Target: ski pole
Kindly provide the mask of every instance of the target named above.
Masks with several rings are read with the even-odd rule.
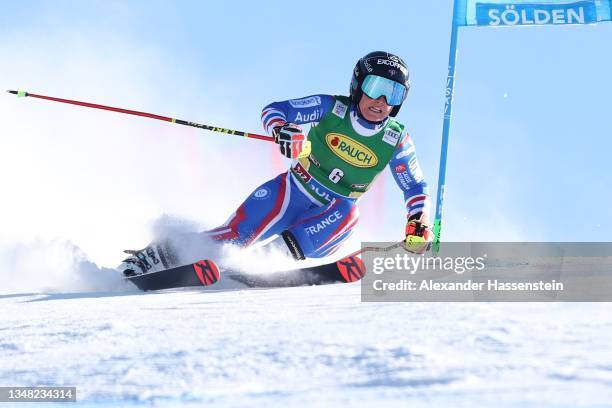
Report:
[[[415,254],[420,255],[422,254],[414,252],[406,248],[405,241],[401,241],[385,247],[373,247],[375,246],[364,247],[348,255],[348,257],[354,256],[358,256],[366,252],[388,252],[398,248],[402,248],[406,251]],[[419,244],[422,242],[411,242],[411,244]],[[433,248],[428,248],[427,251],[431,250]]]
[[[347,257],[357,256],[363,254],[361,253],[370,252],[388,252],[394,249],[402,247],[404,243],[405,242],[401,241],[386,247],[374,247],[372,246],[368,247],[364,247],[348,255]]]
[[[35,94],[24,91],[7,90],[8,93],[14,94],[20,97],[32,97],[57,102],[75,105],[127,114],[155,119],[178,124],[202,129],[217,132],[249,138],[267,141],[274,142],[274,137],[225,128],[172,118],[155,114],[126,109],[91,103],[42,95]],[[306,157],[310,152],[310,143],[308,140],[304,145],[304,147],[300,157]]]

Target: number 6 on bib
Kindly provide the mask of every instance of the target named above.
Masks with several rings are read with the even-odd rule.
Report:
[[[338,183],[343,176],[344,176],[344,172],[340,169],[336,168],[332,170],[329,176],[329,180],[333,182],[334,183]]]

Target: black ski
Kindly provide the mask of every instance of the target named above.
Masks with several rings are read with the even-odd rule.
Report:
[[[160,271],[127,277],[125,279],[133,283],[140,289],[144,291],[196,286],[208,286],[213,284],[218,281],[220,274],[218,267],[212,260],[200,260],[195,263],[181,266]]]
[[[250,287],[266,288],[289,287],[309,285],[320,285],[359,281],[365,275],[365,268],[360,258],[356,256],[350,256],[333,263],[298,269],[261,274],[256,274],[228,269],[223,269],[223,279],[230,279]],[[209,286],[215,283],[220,277],[219,269],[213,261],[207,260],[202,260],[195,263],[165,270],[125,278],[133,283],[140,289],[145,291],[185,287]]]

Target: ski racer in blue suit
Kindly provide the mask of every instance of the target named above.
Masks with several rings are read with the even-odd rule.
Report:
[[[414,143],[402,124],[393,120],[406,97],[410,85],[406,66],[398,56],[385,52],[373,52],[360,59],[353,72],[349,97],[320,94],[292,100],[271,103],[263,109],[262,118],[264,129],[274,137],[283,155],[294,160],[290,170],[256,188],[222,226],[203,233],[212,240],[246,246],[276,236],[272,244],[283,249],[295,259],[318,258],[333,254],[350,236],[358,221],[358,200],[385,167],[389,167],[397,184],[403,192],[407,211],[406,242],[421,242],[406,249],[420,254],[427,249],[432,238],[429,222],[430,199],[427,185],[417,160]],[[131,251],[124,268],[131,274],[167,268],[175,265],[172,248],[168,244],[151,244],[142,251]],[[312,142],[312,152],[305,157],[299,157],[306,139]],[[305,124],[313,124],[306,137],[301,127]]]

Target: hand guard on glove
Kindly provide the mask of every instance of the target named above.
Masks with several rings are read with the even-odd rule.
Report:
[[[427,216],[424,216],[423,213],[418,213],[411,216],[408,220],[405,231],[406,236],[404,244],[406,250],[418,254],[423,254],[431,247],[431,243],[433,239],[433,233],[428,225]]]
[[[306,138],[302,129],[299,125],[291,123],[285,123],[284,125],[278,126],[273,129],[273,135],[277,144],[279,144],[280,150],[283,155],[288,158],[294,159],[298,158],[303,148]]]

